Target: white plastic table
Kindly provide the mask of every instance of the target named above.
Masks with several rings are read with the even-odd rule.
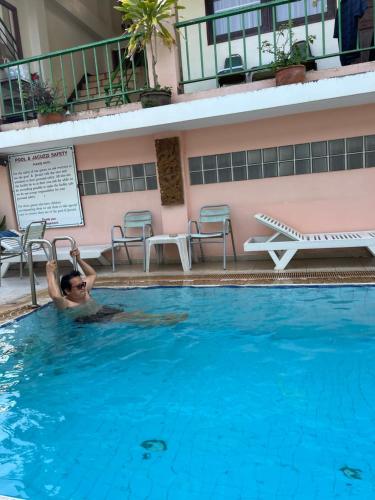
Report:
[[[146,272],[149,272],[150,262],[150,258],[151,246],[153,245],[176,244],[178,248],[181,262],[184,272],[188,272],[190,270],[189,263],[187,241],[187,234],[166,234],[164,235],[157,235],[150,237],[146,239]]]

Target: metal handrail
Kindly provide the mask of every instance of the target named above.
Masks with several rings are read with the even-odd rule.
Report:
[[[114,81],[123,67],[127,57],[126,52],[116,68],[112,73],[110,77],[108,85],[104,86],[104,90],[107,95],[109,91],[111,95],[105,99],[106,105],[109,106],[111,105],[112,99],[117,98],[116,105],[117,105],[119,101],[119,97],[117,94],[113,94],[113,87],[117,88],[122,85],[114,82]],[[126,81],[124,85],[124,90],[125,88],[127,93],[130,80],[134,78],[134,74],[135,70],[134,62],[132,59],[132,68],[131,72],[126,71]],[[123,98],[129,102],[130,102],[128,94],[124,94]]]
[[[258,63],[250,66],[259,69],[269,67],[270,63],[264,64],[262,60],[262,54],[261,43],[263,34],[261,22],[259,20],[260,13],[268,9],[272,10],[273,36],[273,42],[276,46],[276,33],[278,25],[276,18],[276,8],[282,5],[289,5],[289,18],[290,16],[290,5],[298,0],[272,0],[268,2],[252,4],[238,8],[234,8],[197,18],[184,21],[180,21],[175,24],[175,29],[184,40],[184,51],[181,46],[180,56],[183,60],[183,51],[185,59],[185,67],[180,78],[180,85],[184,85],[209,80],[216,79],[218,86],[218,66],[219,68],[217,45],[225,42],[228,46],[228,51],[231,73],[245,73],[249,71],[247,56],[246,38],[249,36],[246,32],[244,21],[245,14],[251,13],[256,14],[258,19],[256,31],[253,36],[257,37],[259,46],[257,51],[258,55]],[[230,19],[235,16],[242,16],[241,29],[240,29],[243,47],[243,51],[244,63],[241,71],[233,71],[231,60],[233,39],[230,28]],[[202,28],[203,25],[211,26],[212,32],[212,40],[214,55],[215,69],[214,73],[207,74],[207,70],[204,59]],[[198,26],[199,42],[199,54],[194,53],[194,60],[190,61],[190,52],[188,28]],[[215,21],[226,18],[228,31],[225,41],[216,41],[216,26]],[[289,28],[289,36],[291,40],[292,27],[292,23]],[[191,68],[191,63],[195,65],[195,68]],[[306,32],[306,37],[308,37],[308,28]],[[200,71],[198,68],[200,60]]]
[[[3,117],[7,119],[13,118],[26,120],[34,117],[38,109],[33,92],[38,80],[49,86],[58,90],[58,103],[63,107],[74,109],[73,105],[104,101],[103,105],[107,105],[107,99],[111,100],[113,94],[126,100],[128,95],[133,94],[137,95],[141,90],[149,86],[149,79],[147,69],[147,55],[145,50],[143,54],[144,65],[146,73],[145,81],[137,81],[137,76],[132,61],[132,71],[130,77],[133,81],[133,90],[128,90],[129,74],[125,74],[121,65],[119,73],[119,84],[115,84],[109,80],[109,88],[106,92],[103,88],[104,83],[100,76],[104,72],[110,80],[112,70],[111,61],[111,52],[117,52],[119,61],[122,61],[122,52],[126,47],[131,35],[125,34],[120,36],[92,43],[21,59],[0,64],[0,70],[5,70],[5,76],[0,87],[0,105]]]
[[[81,45],[57,51],[47,52],[39,55],[10,62],[6,63],[0,64],[0,69],[3,69],[17,65],[28,64],[34,62],[43,61],[41,60],[67,55],[89,49],[92,49],[103,46],[113,43],[123,41],[127,39],[130,39],[131,35],[126,34],[117,37],[111,38],[96,42]]]
[[[56,242],[66,240],[70,241],[71,246],[71,250],[77,249],[77,245],[75,239],[71,237],[67,236],[62,236],[60,237],[55,237],[52,241],[51,245],[52,249],[52,254],[53,258],[56,262],[57,266],[56,265],[56,270],[55,277],[56,275],[56,280],[59,284],[59,275],[58,262],[56,246]],[[73,256],[73,269],[77,271],[77,260],[75,256]]]
[[[43,247],[47,247],[49,251],[48,260],[52,260],[53,256],[52,245],[50,241],[45,239],[31,239],[26,243],[26,248],[28,256],[28,261],[30,281],[31,291],[32,303],[31,307],[35,308],[39,307],[37,301],[35,283],[35,276],[33,271],[33,267],[32,244],[38,244]]]
[[[26,247],[27,252],[28,256],[28,261],[30,281],[31,291],[32,303],[31,307],[35,308],[39,307],[37,301],[35,283],[35,276],[33,270],[33,265],[32,246],[36,244],[40,245],[45,251],[45,247],[49,248],[48,249],[48,261],[54,260],[58,263],[56,246],[56,242],[59,241],[66,240],[70,241],[72,250],[77,248],[76,241],[71,237],[67,236],[55,237],[51,242],[45,239],[31,239],[27,242]],[[73,266],[74,270],[77,270],[77,260],[75,256],[73,256]],[[57,264],[56,270],[56,278],[58,282],[58,266]]]
[[[271,0],[264,3],[254,3],[241,7],[228,9],[208,15],[177,22],[174,26],[181,39],[180,57],[182,73],[179,83],[182,89],[185,85],[212,80],[216,80],[216,86],[220,85],[221,62],[224,52],[230,64],[230,73],[238,75],[244,75],[244,82],[249,71],[252,75],[257,71],[264,69],[273,69],[274,59],[265,54],[262,48],[263,41],[270,41],[272,45],[277,46],[277,34],[279,29],[283,24],[288,25],[289,41],[287,51],[292,51],[292,41],[293,29],[296,28],[296,41],[308,41],[311,34],[318,39],[319,43],[313,54],[306,53],[303,63],[311,62],[345,55],[358,54],[375,49],[373,41],[361,45],[359,37],[353,48],[343,50],[343,38],[341,16],[341,8],[342,0],[337,0],[337,36],[338,50],[331,31],[334,16],[332,5],[323,1],[311,6],[317,9],[310,13],[308,9],[308,1],[304,0],[298,23],[294,24],[294,18],[292,14],[292,6],[297,0]],[[232,67],[232,57],[234,52],[243,58],[242,68],[236,69]],[[278,21],[277,8],[282,5],[286,6],[288,13],[285,19]],[[226,21],[226,27],[222,33],[217,33],[217,20]],[[231,19],[238,16],[239,22],[235,30],[231,30]],[[247,28],[245,21],[245,16],[251,13],[254,20]],[[263,25],[262,12],[267,12],[267,24]],[[375,9],[372,22],[375,27]],[[248,39],[254,40],[248,44]],[[326,44],[329,39],[330,45]],[[312,24],[316,25],[313,29]]]

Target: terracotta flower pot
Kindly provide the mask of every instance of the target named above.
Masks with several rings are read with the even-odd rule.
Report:
[[[284,67],[277,70],[275,75],[276,81],[276,86],[286,85],[296,83],[301,83],[305,81],[306,66],[302,65],[296,65]]]
[[[37,118],[39,126],[58,123],[64,121],[65,117],[66,116],[62,113],[56,112],[51,112],[53,113],[43,114],[37,113]]]
[[[146,108],[158,106],[167,105],[171,103],[171,91],[166,90],[162,90],[150,89],[151,90],[143,91],[140,96],[141,98],[141,103],[143,108]]]

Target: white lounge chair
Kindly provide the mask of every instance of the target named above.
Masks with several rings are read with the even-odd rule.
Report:
[[[82,259],[86,260],[91,259],[97,259],[101,265],[110,265],[110,261],[102,254],[112,248],[107,244],[105,245],[87,245],[79,246],[79,248]],[[71,247],[64,247],[56,246],[58,261],[68,261],[73,262],[72,258],[70,254]],[[1,278],[5,275],[11,263],[20,263],[20,255],[14,255],[2,262],[1,269]],[[47,258],[45,253],[42,249],[33,251],[33,262],[46,262]]]
[[[273,235],[268,237],[258,236],[249,238],[244,244],[244,250],[248,252],[257,252],[264,251],[268,252],[275,264],[275,270],[284,270],[298,250],[317,249],[352,248],[366,247],[373,256],[375,256],[375,230],[331,233],[302,233],[280,221],[264,214],[259,213],[254,216],[257,221],[276,231]]]
[[[46,220],[34,221],[29,224],[23,234],[13,230],[11,232],[15,234],[15,236],[6,236],[0,238],[0,285],[1,283],[1,278],[8,269],[10,262],[20,262],[20,277],[22,277],[23,267],[23,263],[27,261],[27,245],[30,240],[39,239],[43,239],[46,228]],[[37,244],[32,244],[32,252],[41,252],[41,246]],[[46,258],[45,250],[43,249]]]

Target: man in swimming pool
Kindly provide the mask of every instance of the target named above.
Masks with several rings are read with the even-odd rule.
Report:
[[[56,277],[57,264],[54,260],[47,262],[46,269],[49,295],[58,309],[63,310],[74,320],[81,323],[102,322],[114,321],[139,323],[147,325],[172,324],[182,321],[187,318],[187,314],[166,314],[160,315],[148,314],[140,311],[126,312],[120,309],[107,306],[103,306],[99,304],[90,296],[90,292],[95,282],[97,276],[95,271],[88,263],[81,259],[79,249],[75,248],[70,252],[72,257],[76,257],[78,263],[85,275],[85,280],[78,271],[73,271],[61,278],[61,292]]]

